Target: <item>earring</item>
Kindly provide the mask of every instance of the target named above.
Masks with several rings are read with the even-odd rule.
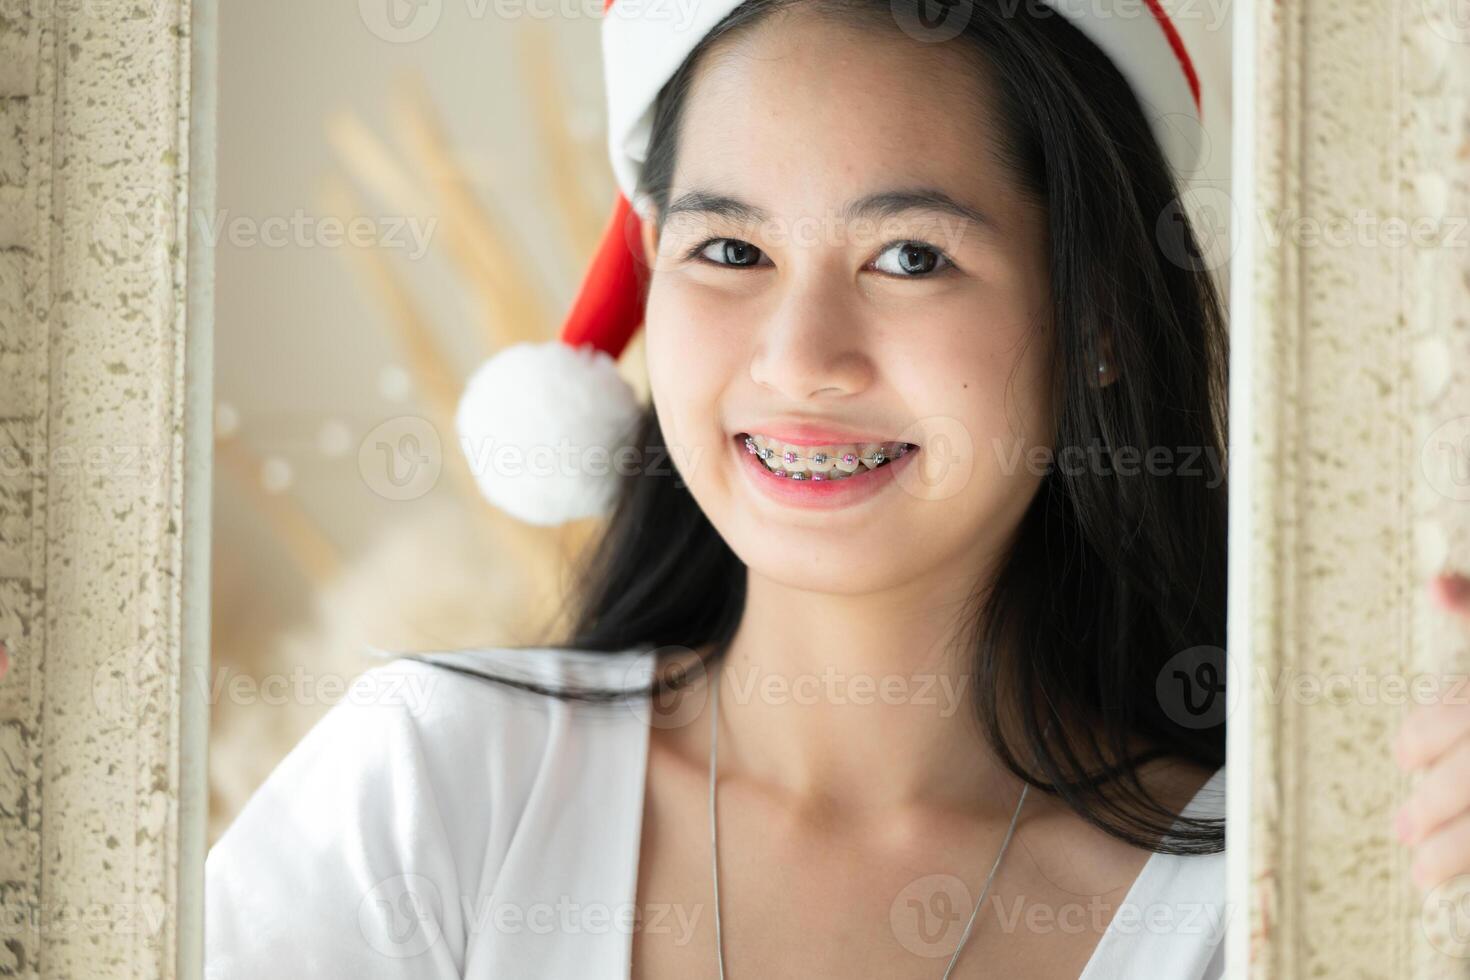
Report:
[[[1106,361],[1098,361],[1098,371],[1099,375],[1105,374],[1107,369]]]

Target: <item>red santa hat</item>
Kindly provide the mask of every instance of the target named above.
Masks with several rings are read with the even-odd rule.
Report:
[[[595,253],[558,338],[542,343],[520,343],[496,353],[471,374],[454,419],[461,446],[471,459],[477,484],[489,502],[527,523],[548,526],[607,513],[615,499],[619,477],[618,452],[628,441],[641,411],[634,392],[617,371],[616,362],[644,319],[642,297],[647,271],[640,253],[642,216],[632,206],[649,139],[656,95],[702,38],[743,0],[693,0],[692,16],[681,24],[667,5],[605,0],[601,29],[611,166],[619,191]],[[1201,111],[1200,86],[1192,60],[1160,0],[1144,0],[1147,10],[1131,17],[1078,0],[1044,0],[1108,54],[1131,85],[1170,164],[1181,178],[1191,175],[1199,159]]]

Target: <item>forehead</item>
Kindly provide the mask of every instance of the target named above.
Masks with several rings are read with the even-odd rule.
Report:
[[[859,28],[797,7],[772,16],[714,48],[695,73],[681,119],[674,181],[677,186],[712,186],[740,196],[767,201],[774,208],[847,200],[877,186],[918,185],[941,188],[957,199],[997,201],[1015,194],[995,157],[997,137],[991,82],[977,55],[957,41],[924,44],[892,27]]]

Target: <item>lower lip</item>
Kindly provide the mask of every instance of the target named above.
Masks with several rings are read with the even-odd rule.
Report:
[[[883,465],[870,470],[860,463],[865,472],[837,480],[781,477],[776,476],[759,457],[745,448],[743,435],[733,438],[732,444],[740,459],[740,467],[757,490],[772,500],[787,505],[812,509],[833,509],[850,506],[871,497],[893,482],[899,469],[909,464],[920,450],[912,448]]]

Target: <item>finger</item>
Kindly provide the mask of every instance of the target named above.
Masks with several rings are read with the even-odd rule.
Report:
[[[1429,586],[1431,595],[1438,605],[1448,611],[1457,613],[1463,616],[1470,616],[1470,578],[1456,572],[1446,572],[1433,577],[1430,581]]]
[[[1398,824],[1403,842],[1413,845],[1453,819],[1470,812],[1470,738],[1458,742],[1434,763],[1400,809]]]
[[[1470,872],[1470,813],[1454,819],[1431,834],[1416,847],[1416,856],[1411,868],[1411,875],[1415,884],[1422,888],[1431,888],[1456,875]]]
[[[1416,706],[1405,719],[1398,732],[1394,744],[1395,758],[1402,769],[1414,769],[1432,762],[1458,741],[1470,735],[1470,704],[1466,700],[1463,690],[1457,688],[1445,699]]]

